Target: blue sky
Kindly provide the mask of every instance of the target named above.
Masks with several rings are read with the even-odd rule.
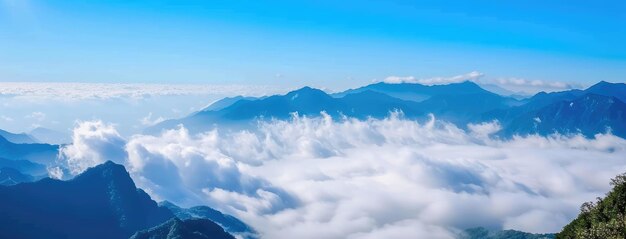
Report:
[[[360,85],[391,76],[413,76],[420,78],[457,75],[479,70],[491,79],[508,78],[579,83],[586,85],[602,80],[624,83],[626,76],[626,3],[622,1],[476,1],[361,1],[152,1],[148,0],[120,1],[65,1],[0,0],[0,81],[136,82],[234,84],[266,84],[290,86],[310,85],[318,87],[338,89]]]

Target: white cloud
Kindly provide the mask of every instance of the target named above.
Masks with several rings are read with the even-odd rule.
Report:
[[[41,122],[45,120],[46,116],[46,114],[42,112],[36,111],[30,114],[25,116],[25,118],[30,119],[32,119],[36,121]]]
[[[556,91],[560,91],[574,89],[579,89],[583,87],[583,86],[579,84],[556,81],[529,80],[521,78],[500,78],[492,81],[496,84],[506,89],[516,92],[520,92],[524,93],[533,94],[542,91],[551,92]]]
[[[485,79],[485,74],[477,71],[473,71],[468,73],[450,77],[438,77],[419,79],[413,76],[390,76],[384,79],[383,82],[392,84],[409,83],[416,83],[426,85],[438,85],[456,83],[467,81],[471,81],[483,86],[485,88],[489,88],[493,85],[497,86],[513,93],[522,94],[534,94],[543,91],[549,92],[583,88],[584,86],[580,84],[557,81],[529,80],[521,78],[507,78]]]
[[[73,131],[72,140],[72,144],[60,148],[59,152],[59,156],[62,166],[66,167],[74,175],[79,173],[90,167],[106,162],[108,160],[120,163],[125,162],[127,157],[124,148],[126,141],[122,138],[113,125],[107,124],[100,121],[89,121],[85,122],[78,122]]]
[[[501,130],[502,129],[498,121],[496,119],[496,121],[480,123],[481,124],[468,124],[468,128],[470,132],[474,137],[484,139],[488,139],[489,136]]]
[[[0,82],[0,96],[10,96],[29,99],[50,99],[73,100],[98,99],[127,98],[142,98],[158,96],[199,95],[241,95],[260,96],[273,93],[283,92],[285,89],[273,86],[233,85],[180,84],[153,84],[127,83],[123,84],[107,83],[76,83],[54,82]]]
[[[152,119],[153,115],[151,111],[146,117],[142,118],[139,120],[142,125],[145,126],[152,126],[164,121],[166,119],[162,117],[153,118]]]
[[[608,179],[626,170],[626,140],[610,135],[599,134],[593,139],[576,136],[567,137],[562,135],[518,137],[506,141],[486,137],[500,128],[497,122],[469,125],[467,132],[453,125],[432,119],[423,123],[403,119],[396,113],[386,119],[361,121],[355,119],[333,120],[327,115],[317,118],[297,117],[291,120],[260,123],[256,131],[221,132],[216,130],[193,136],[183,128],[167,131],[158,136],[135,135],[125,142],[108,125],[95,122],[81,124],[75,131],[74,145],[63,149],[67,162],[85,160],[83,164],[94,164],[112,151],[114,156],[123,153],[101,145],[115,145],[123,150],[126,165],[137,184],[156,198],[171,200],[186,206],[202,203],[236,215],[256,228],[267,238],[375,238],[388,237],[417,238],[450,238],[460,229],[477,226],[523,230],[533,232],[555,232],[576,216],[580,204],[602,195],[609,190]]]
[[[0,119],[4,120],[2,121],[10,122],[14,121],[14,119],[8,116],[2,115],[1,117],[0,115]]]
[[[465,81],[477,81],[485,75],[477,71],[473,71],[468,73],[460,75],[449,77],[436,77],[432,78],[418,79],[413,76],[390,76],[384,79],[383,82],[392,84],[409,83],[417,83],[425,85],[439,85],[444,84],[457,83]]]

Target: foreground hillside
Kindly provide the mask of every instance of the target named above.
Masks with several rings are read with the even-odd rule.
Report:
[[[626,238],[626,173],[613,178],[611,184],[614,188],[603,198],[598,198],[597,202],[590,202],[584,203],[581,207],[581,211],[578,217],[568,225],[564,227],[563,231],[557,234],[557,239],[621,239]]]
[[[86,238],[99,239],[125,239],[142,230],[149,230],[139,234],[135,238],[158,238],[141,236],[166,230],[172,233],[167,238],[185,239],[196,231],[201,231],[205,237],[192,237],[196,238],[233,238],[221,227],[232,228],[238,227],[248,228],[247,234],[253,234],[253,230],[238,220],[206,207],[197,207],[193,209],[183,209],[172,205],[168,207],[160,206],[142,190],[136,187],[130,176],[123,166],[108,162],[89,169],[67,182],[48,178],[33,183],[22,183],[11,186],[0,186],[0,238],[41,239],[82,239]],[[215,222],[200,214],[194,214],[194,221],[184,222],[173,218],[184,211],[211,211],[212,213],[231,220],[219,220]],[[176,208],[175,213],[169,208]],[[236,226],[231,225],[235,221]]]

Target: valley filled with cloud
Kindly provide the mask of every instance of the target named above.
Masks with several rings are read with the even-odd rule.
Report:
[[[253,130],[230,130],[219,128],[201,133],[194,133],[181,126],[153,135],[138,134],[123,137],[113,124],[96,120],[78,122],[73,130],[72,143],[61,147],[56,167],[50,167],[50,177],[69,178],[91,167],[109,160],[125,165],[137,185],[158,201],[167,200],[183,206],[207,205],[240,218],[256,228],[264,238],[453,238],[461,229],[482,226],[492,229],[513,229],[535,233],[557,232],[577,215],[582,202],[593,200],[610,189],[610,178],[626,170],[626,140],[607,133],[588,138],[578,135],[531,135],[500,139],[495,134],[501,127],[497,120],[459,127],[431,116],[430,120],[418,121],[404,118],[401,112],[393,112],[384,119],[333,118],[326,114],[316,117],[293,116],[286,120],[259,121]]]

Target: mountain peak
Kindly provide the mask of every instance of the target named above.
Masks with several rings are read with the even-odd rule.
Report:
[[[306,86],[299,89],[289,92],[286,96],[291,100],[295,100],[302,99],[307,100],[316,99],[327,98],[331,98],[328,94],[323,91],[322,90]]]
[[[70,181],[88,183],[92,185],[108,185],[113,182],[116,186],[115,189],[121,191],[129,193],[131,192],[135,192],[137,189],[132,179],[127,171],[123,165],[117,164],[111,161],[106,161],[106,162],[96,166],[89,168],[82,173],[78,175]]]
[[[455,83],[451,83],[447,85],[454,85],[466,87],[473,88],[478,88],[482,89],[478,84],[472,81],[466,80],[466,81]]]
[[[617,98],[624,102],[626,102],[626,84],[624,83],[612,83],[604,81],[601,81],[596,84],[586,89],[585,92],[590,93],[607,96],[612,96]]]
[[[3,202],[0,206],[0,211],[6,213],[0,219],[0,224],[4,230],[0,230],[0,238],[91,238],[96,239],[103,238],[127,238],[138,230],[157,225],[175,216],[168,210],[160,207],[143,191],[135,187],[134,183],[123,166],[110,161],[88,169],[71,180],[63,181],[50,179],[4,187],[0,187],[0,193],[3,197]],[[62,220],[59,220],[59,212],[68,212],[63,214]],[[40,207],[46,204],[54,205],[54,207]]]
[[[312,94],[321,93],[326,94],[325,92],[319,89],[314,88],[307,86],[305,86],[303,87],[293,91],[289,92],[288,95],[290,94],[297,93],[307,93]]]
[[[80,176],[96,173],[105,173],[113,175],[128,175],[127,171],[126,171],[124,166],[113,162],[113,161],[109,160],[108,161],[90,168],[89,168],[79,175],[76,177],[82,177]]]
[[[614,83],[605,81],[601,81],[591,86],[587,89],[587,91],[591,90],[595,88],[601,88],[614,87],[621,88],[626,87],[626,84],[624,83]]]

